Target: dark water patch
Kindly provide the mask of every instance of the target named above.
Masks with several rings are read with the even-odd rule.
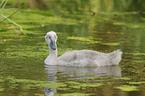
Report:
[[[0,30],[0,32],[6,32],[8,30]]]

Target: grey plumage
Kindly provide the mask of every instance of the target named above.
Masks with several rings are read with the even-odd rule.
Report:
[[[70,51],[63,54],[62,56],[58,57],[59,65],[72,66],[105,66],[114,65],[118,65],[121,59],[121,54],[123,53],[119,50],[106,54],[104,53],[91,50],[79,50],[77,51]]]
[[[81,50],[69,51],[65,53],[59,57],[57,57],[57,44],[56,46],[57,37],[56,33],[52,31],[51,31],[46,34],[45,39],[49,46],[49,56],[45,59],[44,63],[48,65],[54,65],[71,66],[103,66],[118,65],[121,60],[122,51],[120,50],[115,51],[110,53],[104,53],[96,51],[90,50]]]

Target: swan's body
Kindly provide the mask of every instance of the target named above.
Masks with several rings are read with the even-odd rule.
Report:
[[[121,60],[121,58],[122,52],[119,50],[109,53],[106,54],[104,53],[91,50],[83,50],[73,51],[69,51],[63,54],[62,56],[58,57],[57,56],[57,45],[56,47],[57,36],[55,32],[51,31],[47,33],[45,37],[46,42],[48,42],[49,48],[49,56],[45,59],[44,63],[48,65],[55,65],[72,66],[103,66],[118,65]]]

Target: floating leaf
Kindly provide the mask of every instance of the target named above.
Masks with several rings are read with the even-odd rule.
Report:
[[[0,88],[0,91],[4,91],[4,88]]]
[[[116,77],[112,79],[121,80],[131,80],[133,78],[125,77]]]
[[[30,89],[28,88],[33,87],[44,87],[53,88],[57,88],[61,86],[62,87],[66,85],[62,83],[58,83],[51,81],[40,81],[36,80],[22,79],[17,79],[13,77],[7,77],[0,80],[2,81],[6,82],[4,81],[9,81],[9,83],[16,84],[25,84],[26,88]]]
[[[118,89],[119,89],[123,91],[138,91],[138,87],[136,86],[124,85],[120,86],[114,87]]]
[[[119,43],[100,43],[104,45],[115,46],[119,45]]]
[[[78,85],[71,86],[69,87],[77,89],[81,88],[94,87],[99,87],[103,85],[103,83],[81,83]]]
[[[89,94],[81,93],[68,93],[64,94],[59,95],[61,96],[91,96]]]
[[[127,54],[131,54],[135,56],[141,55],[145,55],[145,53],[124,53]]]
[[[91,39],[86,37],[67,37],[67,39],[71,39],[76,40],[89,42],[91,41]]]
[[[141,81],[143,82],[129,82],[129,84],[140,85],[141,84],[145,84],[145,81]]]

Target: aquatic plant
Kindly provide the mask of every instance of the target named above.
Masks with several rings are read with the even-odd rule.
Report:
[[[22,30],[22,26],[11,20],[10,17],[11,17],[17,13],[21,8],[19,8],[12,13],[8,16],[3,15],[3,13],[9,10],[12,10],[10,9],[5,9],[6,3],[7,5],[8,0],[2,0],[2,2],[0,4],[0,14],[1,18],[3,18],[0,22],[0,24],[6,20],[19,27],[21,32]]]

